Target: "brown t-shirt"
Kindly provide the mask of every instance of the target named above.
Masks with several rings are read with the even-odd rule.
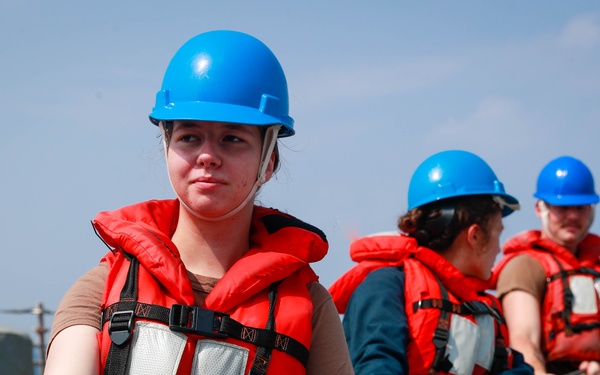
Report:
[[[543,300],[546,288],[546,278],[544,268],[537,260],[526,254],[517,255],[506,264],[502,269],[499,275],[496,288],[498,298],[500,299],[511,291],[518,290],[524,291],[534,296],[541,304]]]
[[[512,291],[517,290],[524,291],[533,295],[542,306],[546,290],[546,276],[543,266],[534,258],[526,254],[522,254],[516,256],[507,263],[503,268],[498,278],[497,285],[497,295],[500,299]],[[562,361],[547,361],[545,365],[548,373],[557,374],[566,374],[577,370],[580,363],[574,363]]]
[[[312,320],[312,326],[313,332],[309,358],[307,366],[307,374],[354,374],[339,315],[328,291],[319,282],[312,282],[307,286],[314,306]],[[104,262],[90,270],[75,282],[67,292],[60,303],[55,315],[51,332],[49,348],[54,338],[63,329],[76,325],[84,325],[91,326],[100,330],[100,307],[104,285],[108,272],[108,268]],[[202,304],[206,297],[217,283],[218,279],[195,275],[188,272],[192,285],[197,304]]]

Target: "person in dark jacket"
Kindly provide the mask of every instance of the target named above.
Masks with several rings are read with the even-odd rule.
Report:
[[[430,156],[415,171],[411,179],[408,194],[408,212],[398,219],[398,227],[403,233],[380,234],[361,238],[351,245],[351,257],[359,263],[329,288],[339,312],[344,314],[343,324],[355,374],[532,374],[532,368],[525,363],[521,354],[511,350],[500,304],[495,297],[487,293],[493,264],[500,251],[499,237],[503,229],[502,218],[519,208],[518,200],[505,192],[503,185],[486,162],[476,155],[463,150],[449,150]]]

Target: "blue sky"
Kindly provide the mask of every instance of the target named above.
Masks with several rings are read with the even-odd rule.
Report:
[[[396,218],[407,210],[406,195],[411,172],[429,155],[447,149],[464,149],[477,153],[491,165],[509,193],[521,199],[523,210],[506,218],[503,240],[525,229],[540,227],[533,211],[533,193],[538,172],[549,160],[564,154],[582,159],[600,180],[600,3],[593,1],[378,1],[186,1],[109,1],[97,2],[22,0],[0,4],[0,83],[0,106],[3,133],[0,139],[0,236],[3,246],[0,268],[0,309],[31,307],[39,302],[54,310],[66,290],[82,273],[96,265],[107,249],[96,237],[89,222],[97,212],[148,199],[173,197],[166,173],[157,129],[147,120],[168,62],[180,45],[196,34],[213,29],[232,29],[250,33],[265,42],[277,55],[287,75],[290,95],[290,114],[295,120],[296,136],[282,141],[283,170],[261,191],[260,202],[283,210],[325,230],[331,246],[327,258],[314,266],[326,287],[353,265],[347,254],[352,237],[395,229]],[[0,314],[0,323],[31,333],[36,321],[34,317]]]

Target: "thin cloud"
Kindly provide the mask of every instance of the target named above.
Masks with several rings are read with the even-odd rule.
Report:
[[[298,108],[342,102],[350,100],[368,101],[376,97],[409,92],[424,89],[459,70],[465,64],[459,59],[448,57],[437,57],[421,61],[378,64],[374,62],[356,61],[355,66],[328,69],[317,72],[311,72],[309,77],[299,78],[295,90],[296,98],[300,100],[295,104]]]
[[[600,26],[598,14],[593,13],[591,14],[587,14],[573,19],[567,23],[558,38],[558,42],[561,47],[568,48],[574,48],[588,50],[594,49],[596,47],[600,44]]]
[[[475,110],[470,114],[461,119],[447,121],[434,128],[432,136],[435,138],[437,143],[452,146],[471,148],[478,145],[485,144],[513,144],[518,138],[525,139],[524,135],[526,128],[525,123],[522,119],[523,115],[519,103],[511,99],[496,97],[489,97],[483,99]],[[520,136],[515,137],[516,133]]]

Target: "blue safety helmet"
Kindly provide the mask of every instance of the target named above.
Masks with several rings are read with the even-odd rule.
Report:
[[[519,207],[518,200],[505,192],[504,187],[488,164],[478,156],[470,152],[459,150],[449,150],[432,155],[419,165],[411,179],[408,191],[408,206],[409,210],[434,202],[448,198],[472,195],[491,195],[496,197],[502,207],[502,216],[507,216]]]
[[[293,124],[294,120],[288,115],[289,109],[287,83],[284,72],[277,58],[267,46],[257,39],[244,33],[227,30],[218,30],[200,34],[187,41],[176,53],[170,62],[163,79],[161,90],[157,93],[155,105],[149,117],[156,126],[160,121],[189,120],[212,121],[265,126],[281,124],[279,138],[294,135]]]
[[[561,156],[549,162],[541,171],[538,177],[537,184],[537,190],[533,196],[552,205],[565,206],[574,206],[594,204],[598,203],[600,199],[595,190],[593,177],[590,171],[584,163],[579,160],[569,156]]]

